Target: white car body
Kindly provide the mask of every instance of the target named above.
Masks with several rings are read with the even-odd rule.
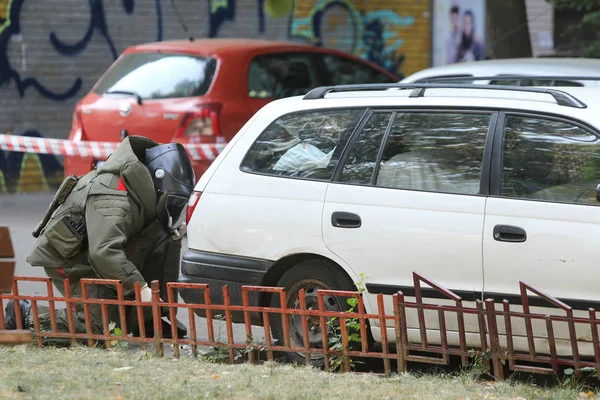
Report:
[[[428,89],[421,97],[409,97],[413,90],[385,90],[330,93],[319,99],[287,98],[269,103],[249,120],[200,179],[195,190],[202,193],[188,226],[189,251],[184,255],[182,267],[183,281],[229,284],[231,293],[244,284],[277,285],[265,270],[253,281],[239,280],[235,271],[243,272],[245,262],[267,263],[272,270],[289,268],[287,261],[301,255],[319,257],[334,263],[356,283],[363,272],[368,276],[365,303],[368,312],[377,313],[376,293],[390,294],[413,286],[413,271],[464,297],[466,306],[474,306],[474,299],[509,298],[514,305],[519,299],[519,280],[559,298],[583,304],[581,310],[600,303],[596,274],[600,257],[600,208],[595,205],[505,197],[497,194],[455,194],[342,183],[334,179],[317,181],[306,178],[291,178],[245,171],[240,167],[257,138],[276,120],[291,113],[319,110],[362,108],[374,110],[394,110],[400,113],[418,110],[422,114],[479,112],[503,118],[525,115],[535,118],[556,118],[585,128],[600,141],[600,101],[595,89],[561,86],[561,91],[576,97],[587,106],[583,108],[560,105],[549,94],[519,91],[476,89]],[[517,226],[526,230],[526,242],[514,243],[494,240],[495,225]],[[341,229],[331,224],[334,211],[359,214],[363,224],[358,229]],[[567,327],[556,323],[557,354],[570,354]],[[513,321],[516,350],[528,351],[523,321]],[[477,318],[466,316],[468,345],[479,346]],[[427,314],[429,343],[440,343],[436,313]],[[590,330],[578,329],[581,354],[593,354]],[[420,342],[416,313],[409,312],[410,341]],[[458,345],[458,337],[455,318],[448,318],[449,344]],[[376,342],[382,339],[378,321],[371,321],[371,331]],[[195,254],[201,254],[217,261],[194,264]],[[501,154],[487,138],[490,153],[488,161]],[[393,312],[392,296],[385,295],[386,312]],[[533,307],[532,312],[561,313],[555,309]],[[187,302],[194,302],[194,296],[184,290],[180,293]],[[537,344],[540,352],[549,345],[541,336]],[[393,326],[388,328],[388,337],[394,338]],[[235,266],[221,274],[221,267]],[[493,136],[500,133],[492,127]],[[545,325],[534,325],[543,330]]]
[[[454,78],[482,77],[507,75],[532,76],[564,76],[598,78],[598,80],[573,80],[584,86],[595,87],[600,86],[600,59],[572,58],[524,58],[500,59],[465,62],[427,68],[412,74],[403,79],[399,83],[413,83],[435,78]],[[490,84],[490,80],[476,80],[473,84]]]

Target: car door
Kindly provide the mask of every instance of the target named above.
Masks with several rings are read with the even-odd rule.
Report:
[[[347,263],[354,273],[367,275],[366,300],[375,310],[377,293],[392,294],[401,289],[408,296],[413,295],[413,271],[459,294],[466,300],[473,300],[480,295],[483,287],[482,254],[482,237],[489,156],[484,157],[489,128],[495,117],[493,112],[469,111],[404,110],[392,111],[373,111],[362,127],[336,174],[335,179],[328,187],[322,220],[324,240],[327,247]],[[438,327],[437,314],[426,314],[428,328]],[[473,319],[467,321],[467,331],[477,332],[477,321]],[[412,313],[408,322],[413,334],[418,322]],[[393,309],[391,296],[386,296],[386,312],[391,313]],[[448,318],[447,328],[456,330],[456,319]],[[440,297],[430,291],[424,290],[424,297]],[[440,340],[434,336],[429,341]]]
[[[596,198],[596,189],[600,181],[600,140],[597,132],[575,121],[546,116],[512,113],[500,114],[495,140],[492,194],[487,203],[484,233],[484,246],[485,296],[499,300],[506,299],[517,306],[521,303],[519,285],[520,281],[561,300],[575,308],[585,310],[589,307],[597,308],[600,301],[597,274],[600,257],[600,203]],[[515,346],[527,351],[523,319],[514,319],[513,328],[516,338]],[[546,308],[550,304],[532,298],[529,303],[538,306],[531,311],[557,314],[557,308]],[[554,333],[557,338],[569,337],[565,324],[556,324]],[[545,335],[545,321],[539,321],[534,326],[534,335]],[[578,326],[577,336],[589,341],[591,332]],[[563,343],[563,349],[568,352],[571,344]],[[499,329],[504,333],[504,327],[501,323]]]

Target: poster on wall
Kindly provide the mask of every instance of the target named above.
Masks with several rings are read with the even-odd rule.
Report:
[[[484,49],[485,39],[485,0],[433,0],[433,30],[432,34],[433,44],[432,65],[436,66],[468,61],[476,61],[483,60],[485,55]]]

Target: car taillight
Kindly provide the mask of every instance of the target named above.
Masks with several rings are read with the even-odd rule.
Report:
[[[182,138],[186,138],[190,140],[190,142],[203,142],[202,137],[214,139],[216,136],[220,136],[219,116],[222,105],[213,103],[201,105],[199,109],[192,112],[186,112],[183,116],[175,137]]]
[[[80,104],[77,104],[74,109],[72,121],[71,137],[70,138],[71,141],[78,142],[82,140],[83,136],[83,126],[81,114],[81,108]]]
[[[197,205],[200,198],[202,194],[202,192],[197,191],[193,191],[188,201],[186,212],[186,224],[190,224],[189,223]]]

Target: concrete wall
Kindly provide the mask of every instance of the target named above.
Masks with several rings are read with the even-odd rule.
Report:
[[[234,37],[294,40],[343,49],[372,60],[404,76],[430,65],[430,0],[422,0],[215,0],[0,0],[0,133],[58,138],[67,138],[70,129],[73,107],[89,90],[101,74],[126,47],[145,42],[184,38],[191,34],[197,37]],[[0,151],[0,191],[32,191],[54,186],[62,177],[61,160],[52,156],[38,157]],[[190,33],[185,32],[179,16],[188,28]]]
[[[529,30],[533,56],[535,57],[553,54],[554,50],[553,33],[554,35],[554,10],[550,3],[546,0],[526,0],[528,26]]]

